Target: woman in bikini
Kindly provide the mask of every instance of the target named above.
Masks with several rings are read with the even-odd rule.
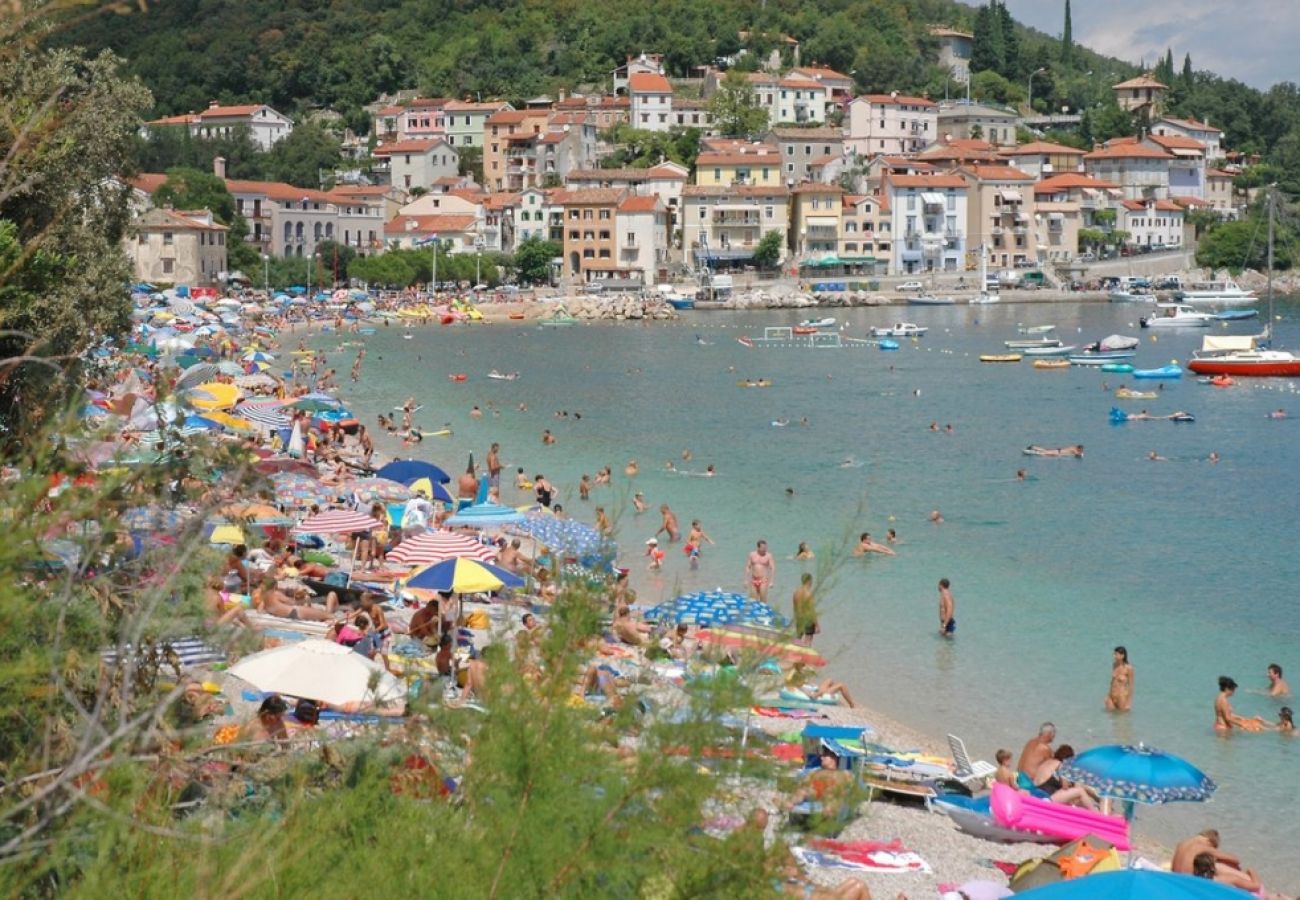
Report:
[[[1097,802],[1084,786],[1071,783],[1060,777],[1059,770],[1062,763],[1074,757],[1075,753],[1070,745],[1062,744],[1051,758],[1042,763],[1034,774],[1034,785],[1048,795],[1052,803],[1078,806],[1093,811],[1098,809]]]
[[[1131,710],[1134,682],[1134,668],[1129,662],[1126,648],[1118,645],[1113,652],[1113,661],[1111,681],[1108,694],[1105,701],[1105,708],[1109,711],[1127,711]]]

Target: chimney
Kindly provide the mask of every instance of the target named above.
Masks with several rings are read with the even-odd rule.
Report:
[[[219,101],[215,100],[211,100],[209,105],[209,109],[216,108],[219,106]]]
[[[226,176],[226,159],[221,156],[215,156],[212,163],[213,173],[216,177],[225,180]]]

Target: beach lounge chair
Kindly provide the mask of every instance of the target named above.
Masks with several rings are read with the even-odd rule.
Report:
[[[962,739],[949,733],[947,737],[955,764],[954,778],[962,784],[968,786],[973,782],[984,782],[997,771],[995,766],[985,761],[972,761]]]

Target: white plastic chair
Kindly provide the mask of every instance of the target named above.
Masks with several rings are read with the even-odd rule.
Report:
[[[962,739],[949,733],[947,737],[955,764],[955,778],[964,785],[974,782],[984,782],[997,771],[996,766],[981,760],[972,761]]]

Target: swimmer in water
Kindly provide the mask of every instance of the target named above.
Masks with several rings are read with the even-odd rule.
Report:
[[[687,448],[682,451],[681,456],[681,460],[688,462],[692,460],[693,456],[691,451]]]
[[[772,427],[785,427],[789,425],[789,418],[782,418],[781,419],[773,420],[771,423]]]
[[[628,464],[625,467],[625,475],[628,477],[635,477],[639,471],[639,466],[636,460],[630,460]]]
[[[1283,419],[1287,418],[1287,414],[1284,409],[1280,408],[1268,414],[1268,418],[1273,419]]]
[[[1151,450],[1147,457],[1148,461],[1167,461],[1167,458],[1160,455],[1154,450]]]
[[[806,542],[800,542],[796,552],[793,557],[794,560],[811,560],[815,558],[815,554],[808,546]]]
[[[941,524],[944,522],[944,518],[938,509],[934,509],[929,516],[929,522],[936,524]]]
[[[716,474],[715,468],[713,464],[711,464],[706,467],[706,469],[704,473],[704,477],[714,477]]]
[[[633,502],[635,510],[637,515],[644,513],[648,508],[642,492],[638,492],[634,495]]]
[[[1022,468],[1017,470],[1016,475],[1016,479],[1022,482],[1026,480],[1027,474],[1025,469]]]
[[[1214,451],[1211,451],[1208,457],[1208,461],[1214,464],[1216,464],[1220,461],[1220,457],[1218,453]]]
[[[670,459],[666,463],[665,467],[665,471],[672,473],[676,473],[677,471],[674,461]]]

